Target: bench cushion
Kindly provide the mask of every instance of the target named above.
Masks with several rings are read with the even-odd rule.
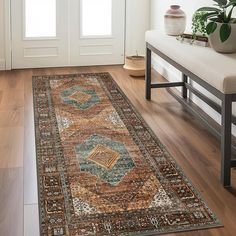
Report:
[[[197,46],[179,42],[174,36],[168,36],[160,31],[147,31],[146,34],[146,42],[150,44],[158,50],[190,71],[194,74],[214,87],[218,90],[225,94],[231,94],[236,93],[236,54],[221,54],[216,52],[210,48],[206,47]]]

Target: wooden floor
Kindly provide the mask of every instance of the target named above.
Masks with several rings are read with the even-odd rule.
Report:
[[[62,74],[84,72],[110,72],[119,85],[149,125],[176,160],[193,183],[196,188],[200,191],[208,205],[216,214],[225,226],[221,228],[197,231],[169,235],[176,235],[209,236],[213,235],[226,236],[236,236],[236,171],[233,169],[232,188],[228,189],[224,189],[221,185],[219,180],[220,172],[220,145],[218,141],[165,90],[155,90],[153,93],[153,99],[149,102],[144,99],[144,80],[140,79],[135,79],[128,76],[121,66],[103,66],[101,67],[84,67],[45,69],[21,70],[17,70],[9,72],[0,72],[0,236],[38,236],[38,221],[36,172],[33,117],[32,91],[31,87],[32,83],[32,75],[46,75]],[[155,79],[160,78],[155,72],[154,74]]]

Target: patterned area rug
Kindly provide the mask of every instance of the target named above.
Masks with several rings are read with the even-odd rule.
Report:
[[[33,77],[33,84],[37,155],[40,211],[41,225],[41,235],[56,236],[117,235],[150,235],[215,227],[220,226],[219,222],[204,202],[172,158],[129,101],[108,73],[101,73],[97,74],[86,74]]]

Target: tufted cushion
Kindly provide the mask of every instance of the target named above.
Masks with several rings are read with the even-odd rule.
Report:
[[[231,94],[236,93],[236,54],[221,54],[216,52],[210,48],[206,47],[195,46],[188,44],[179,42],[176,38],[172,36],[168,36],[163,33],[159,31],[147,31],[146,34],[146,41],[160,51],[199,77],[207,82],[220,91],[225,94]]]

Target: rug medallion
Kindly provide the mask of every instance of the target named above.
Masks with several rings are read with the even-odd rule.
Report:
[[[108,73],[100,73],[98,74],[83,74],[52,76],[38,76],[33,78],[36,142],[41,228],[41,235],[47,236],[126,235],[150,235],[215,227],[220,226],[218,221],[170,155],[134,108]]]

